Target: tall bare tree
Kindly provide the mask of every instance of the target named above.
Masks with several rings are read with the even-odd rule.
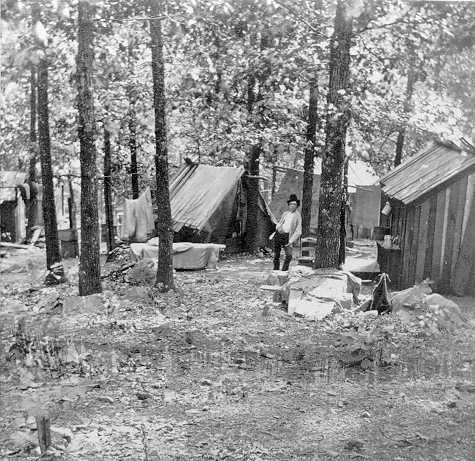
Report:
[[[30,199],[28,205],[28,230],[27,235],[29,239],[31,236],[31,228],[37,223],[38,215],[37,188],[34,185],[38,182],[37,177],[36,166],[38,158],[37,129],[37,70],[35,65],[31,63],[30,68],[30,126],[29,139],[30,143],[29,150],[30,154],[29,161],[29,170],[28,179],[30,186]]]
[[[38,3],[34,2],[32,6],[33,32],[33,37],[39,53],[39,57],[37,81],[37,107],[39,151],[41,167],[41,176],[43,192],[42,207],[46,246],[46,262],[48,273],[45,280],[45,284],[57,284],[64,281],[64,271],[59,247],[55,201],[52,164],[49,119],[48,86],[48,41],[46,31],[41,21],[40,9]],[[33,120],[30,126],[30,139],[33,139]],[[32,112],[34,110],[34,101],[30,100]]]
[[[318,82],[316,76],[311,79],[309,87],[310,92],[309,96],[308,117],[306,135],[306,142],[304,160],[303,191],[302,189],[302,235],[305,236],[310,233],[311,213],[313,194],[314,162],[315,156],[315,146],[318,117]]]
[[[259,143],[251,146],[246,167],[249,173],[247,181],[247,207],[246,230],[246,248],[252,253],[257,252],[258,207],[259,191],[259,182],[258,178],[260,167],[260,160],[261,148]],[[255,88],[257,83],[254,68],[249,73],[247,80],[247,108],[249,116],[251,117],[257,96]]]
[[[111,147],[110,132],[107,126],[104,126],[104,196],[106,220],[107,236],[107,246],[108,252],[112,251],[115,247],[114,234],[113,211],[112,198],[112,170]]]
[[[46,244],[47,268],[49,272],[46,281],[47,284],[61,283],[64,279],[64,272],[60,253],[58,237],[52,166],[49,124],[48,91],[48,61],[45,53],[41,58],[38,67],[38,123],[39,145],[43,193],[42,204]]]
[[[338,0],[336,10],[334,25],[334,31],[331,41],[329,68],[329,84],[327,98],[328,107],[326,127],[326,136],[325,147],[322,160],[322,168],[320,192],[317,246],[315,268],[338,268],[340,255],[340,220],[343,197],[343,171],[345,152],[346,133],[350,117],[350,98],[349,94],[350,76],[350,53],[352,33],[353,19],[347,10],[349,6],[342,0]]]
[[[81,245],[79,275],[79,294],[83,296],[98,293],[102,291],[100,275],[100,250],[98,212],[96,151],[94,140],[95,123],[91,76],[92,76],[93,50],[92,42],[93,36],[92,7],[88,1],[80,0],[78,4],[78,44],[77,67],[78,103],[79,119],[78,132],[80,144],[81,182]]]
[[[152,18],[150,22],[152,58],[152,69],[155,121],[155,161],[157,190],[158,226],[159,248],[156,284],[159,289],[164,292],[174,288],[172,251],[173,233],[169,189],[167,142],[166,123],[166,107],[164,73],[163,43],[161,23],[161,0],[151,0],[151,10]]]
[[[135,57],[133,36],[129,36],[129,41],[127,50],[128,68],[128,74],[129,82],[127,86],[127,95],[129,104],[128,117],[129,138],[128,138],[130,153],[130,166],[131,174],[132,196],[133,200],[139,198],[139,182],[137,156],[137,117],[136,113],[137,91],[132,81],[134,73],[134,63]]]
[[[410,54],[408,66],[405,97],[403,105],[403,113],[405,118],[408,118],[411,108],[411,104],[414,91],[414,86],[416,82],[416,71],[415,66],[416,64],[414,52],[411,47],[409,51]],[[399,128],[398,135],[396,142],[396,149],[394,162],[394,166],[400,165],[402,161],[404,144],[406,135],[406,121],[404,121],[402,126]]]

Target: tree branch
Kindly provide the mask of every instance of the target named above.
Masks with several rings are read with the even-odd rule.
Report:
[[[324,35],[318,30],[309,22],[299,14],[299,12],[284,3],[283,1],[279,0],[274,0],[275,2],[276,3],[288,11],[300,22],[304,24],[308,27],[319,37],[327,38],[329,38]]]

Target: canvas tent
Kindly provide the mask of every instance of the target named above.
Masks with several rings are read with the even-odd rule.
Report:
[[[247,204],[247,192],[244,167],[220,167],[196,164],[184,165],[177,173],[170,184],[170,196],[173,225],[176,241],[225,243],[228,249],[239,250],[243,245],[246,232]],[[269,237],[273,230],[276,221],[264,199],[260,194],[259,199],[258,222],[258,243],[261,247],[266,245]]]
[[[348,187],[351,210],[349,217],[349,223],[353,225],[355,237],[369,237],[373,228],[379,225],[380,193],[379,179],[368,164],[359,160],[349,161],[348,170]],[[290,194],[294,193],[301,197],[303,188],[303,171],[294,169],[281,168],[283,175],[278,189],[272,198],[270,207],[275,216],[280,216],[287,207],[287,200]],[[321,161],[317,161],[314,170],[313,193],[311,211],[311,221],[310,225],[312,232],[316,232],[318,225],[318,217],[320,182]]]
[[[4,235],[9,234],[11,238],[14,242],[22,242],[26,236],[26,223],[25,204],[21,192],[21,188],[25,189],[26,174],[18,171],[0,171],[0,230]]]

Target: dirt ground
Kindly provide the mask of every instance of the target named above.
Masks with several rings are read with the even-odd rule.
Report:
[[[453,298],[462,307],[467,318],[466,325],[452,334],[427,335],[421,330],[404,328],[392,315],[378,317],[366,316],[348,323],[331,319],[317,323],[290,316],[283,310],[269,304],[269,294],[259,290],[272,263],[265,259],[233,258],[222,263],[217,271],[179,272],[175,275],[180,292],[162,295],[147,287],[130,285],[120,276],[104,279],[104,295],[83,301],[77,297],[77,273],[75,260],[67,263],[69,283],[56,288],[41,288],[42,258],[39,253],[18,255],[0,261],[0,396],[0,459],[39,459],[35,416],[46,414],[51,418],[53,455],[41,459],[88,460],[392,460],[471,460],[475,451],[475,391],[473,367],[475,339],[474,298]],[[386,340],[371,349],[362,347],[363,360],[354,360],[355,342],[365,339],[375,324],[386,330]],[[115,267],[107,264],[104,273]]]

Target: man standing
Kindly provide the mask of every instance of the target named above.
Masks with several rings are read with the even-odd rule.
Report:
[[[277,223],[274,239],[274,270],[279,270],[280,264],[280,253],[282,248],[284,248],[285,258],[282,271],[287,271],[292,258],[292,246],[300,237],[302,232],[301,223],[302,222],[300,213],[297,210],[300,205],[300,202],[295,194],[291,194],[288,201],[288,211],[284,212],[278,224]]]

